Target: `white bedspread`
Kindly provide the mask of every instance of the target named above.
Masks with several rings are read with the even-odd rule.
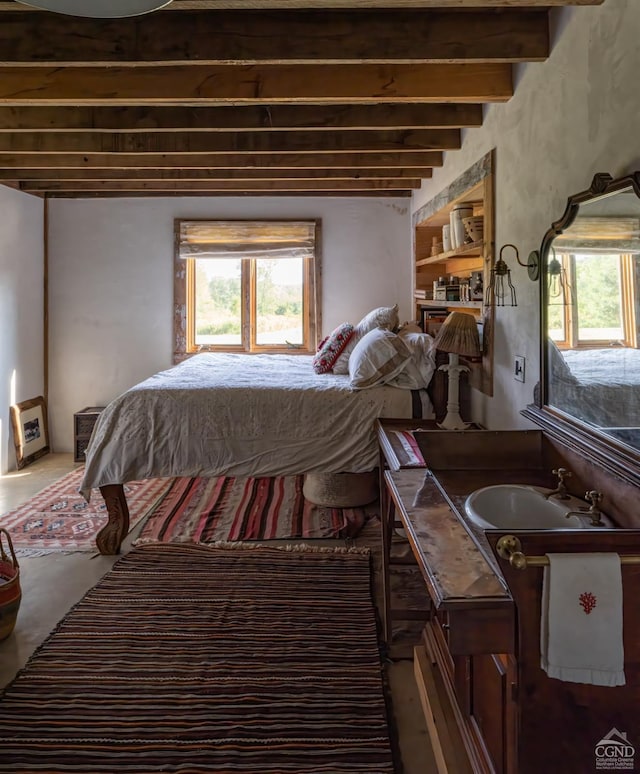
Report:
[[[364,472],[377,466],[376,417],[412,417],[412,393],[408,390],[384,386],[358,391],[351,390],[348,376],[314,373],[311,356],[220,354],[199,354],[134,386],[107,406],[98,419],[86,455],[86,466],[81,491],[88,500],[91,488],[154,477],[235,475],[239,476],[293,475],[313,471],[338,472]]]

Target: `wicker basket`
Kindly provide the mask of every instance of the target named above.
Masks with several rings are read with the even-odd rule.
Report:
[[[378,498],[378,480],[377,471],[361,473],[306,473],[303,489],[304,498],[315,504],[335,508],[364,506]]]
[[[19,573],[19,567],[9,533],[4,528],[0,528],[0,641],[6,639],[14,629],[21,600],[21,591]],[[7,540],[9,553],[6,552],[3,543],[3,538]]]

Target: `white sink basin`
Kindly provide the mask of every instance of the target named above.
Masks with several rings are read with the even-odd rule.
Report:
[[[560,500],[555,497],[545,499],[544,495],[551,490],[534,486],[505,484],[485,487],[475,491],[465,500],[465,513],[472,522],[484,529],[576,529],[593,528],[588,513],[583,516],[573,515],[566,518],[565,513],[588,508],[588,503],[575,497],[565,500]],[[610,527],[612,523],[602,514],[604,525]]]

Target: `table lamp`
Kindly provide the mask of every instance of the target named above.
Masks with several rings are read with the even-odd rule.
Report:
[[[462,420],[459,411],[459,383],[460,373],[471,370],[466,366],[459,363],[459,356],[476,357],[481,356],[480,342],[476,320],[472,315],[459,312],[451,312],[446,318],[435,338],[435,347],[449,354],[449,363],[438,368],[448,374],[447,414],[443,422],[438,424],[441,429],[452,430],[460,430],[465,429],[470,425]]]

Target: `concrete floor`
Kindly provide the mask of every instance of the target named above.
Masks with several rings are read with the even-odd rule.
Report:
[[[33,652],[71,607],[111,568],[117,557],[108,557],[97,554],[76,552],[67,554],[53,553],[40,557],[19,557],[22,601],[15,630],[10,637],[0,643],[0,688],[4,687],[25,664]],[[389,664],[388,672],[395,726],[398,736],[404,774],[435,774],[436,768],[413,676],[413,665],[411,659],[398,659]],[[20,471],[15,471],[0,477],[0,515],[21,504],[46,486],[74,468],[72,454],[49,454]],[[128,551],[140,528],[140,524],[125,540],[122,551]]]

